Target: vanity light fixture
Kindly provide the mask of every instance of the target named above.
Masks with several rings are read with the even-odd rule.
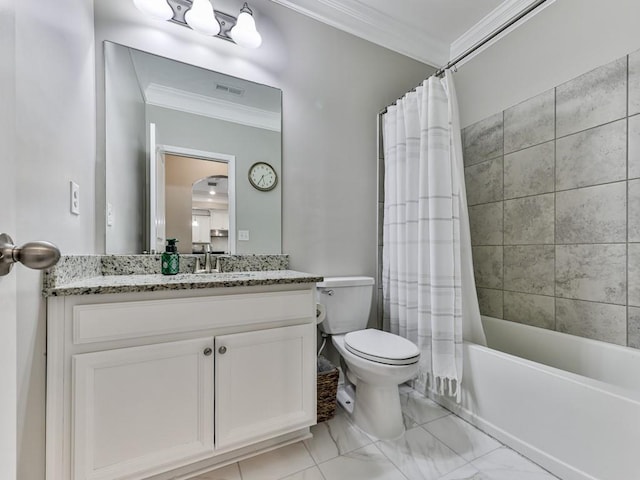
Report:
[[[143,12],[157,19],[169,21],[192,29],[202,34],[215,37],[232,42],[247,48],[258,48],[262,42],[262,38],[256,27],[252,11],[245,1],[237,18],[231,15],[215,10],[212,5],[211,0],[133,0],[136,7]]]

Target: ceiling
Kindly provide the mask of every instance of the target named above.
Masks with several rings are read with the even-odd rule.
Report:
[[[377,44],[434,66],[442,66],[530,6],[536,0],[404,0],[400,1],[384,0],[271,0],[322,22]]]

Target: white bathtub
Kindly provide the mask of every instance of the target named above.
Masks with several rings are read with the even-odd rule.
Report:
[[[434,399],[504,443],[528,457],[564,480],[640,480],[640,351],[556,332],[483,316],[489,348],[469,343],[465,344],[462,405],[457,405],[442,396]]]

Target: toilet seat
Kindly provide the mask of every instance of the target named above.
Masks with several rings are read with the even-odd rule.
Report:
[[[366,329],[347,333],[344,337],[344,343],[345,347],[350,353],[373,362],[390,365],[410,365],[418,362],[420,354],[418,347],[410,341],[397,335],[385,332],[375,329]]]

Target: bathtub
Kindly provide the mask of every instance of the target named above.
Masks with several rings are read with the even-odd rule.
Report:
[[[640,480],[640,351],[633,349],[488,317],[482,317],[489,347],[465,342],[462,400],[459,406],[446,397],[432,397],[438,402],[502,442],[531,459],[564,480]]]

